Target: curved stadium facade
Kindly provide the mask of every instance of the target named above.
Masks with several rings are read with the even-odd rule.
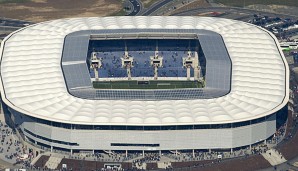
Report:
[[[265,140],[276,132],[276,113],[287,104],[289,96],[289,75],[288,66],[275,36],[262,28],[247,23],[226,19],[202,17],[139,17],[116,17],[61,19],[32,25],[14,32],[5,38],[1,45],[1,92],[2,100],[8,110],[7,117],[23,136],[25,140],[53,149],[76,150],[177,150],[200,149],[229,149],[253,144]]]

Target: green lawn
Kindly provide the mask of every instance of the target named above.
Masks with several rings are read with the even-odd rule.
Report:
[[[245,4],[245,6],[255,4],[273,5],[279,5],[294,6],[298,7],[298,0],[214,0],[214,2],[218,3],[222,3],[222,4],[230,6],[243,7]]]
[[[134,80],[130,81],[126,80],[128,81],[94,81],[93,83],[93,87],[97,89],[168,89],[187,88],[202,88],[203,86],[203,84],[197,81],[177,81],[157,80],[159,81],[154,80],[146,81],[138,81]]]

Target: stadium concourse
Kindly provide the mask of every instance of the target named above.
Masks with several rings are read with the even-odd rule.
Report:
[[[204,159],[219,155],[211,151],[220,149],[232,153],[242,148],[254,151],[254,144],[277,142],[276,132],[285,124],[288,116],[279,111],[287,104],[289,97],[289,75],[288,66],[275,36],[266,30],[251,24],[227,19],[202,17],[167,17],[159,16],[147,17],[128,17],[78,18],[54,20],[28,26],[12,33],[4,39],[1,45],[1,96],[7,124],[25,141],[50,152],[63,151],[71,155],[88,152],[94,155],[102,152],[109,153],[113,152],[123,154],[126,160],[131,154],[140,154],[144,157],[146,153],[155,153],[144,160],[152,158],[156,159],[163,154],[171,153],[177,155],[181,152],[189,153],[192,158],[200,156]],[[198,155],[200,150],[206,151],[205,155]],[[50,159],[54,163],[59,163],[55,158]]]

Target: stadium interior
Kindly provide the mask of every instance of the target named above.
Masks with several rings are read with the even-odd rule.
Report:
[[[89,68],[90,76],[93,83],[93,87],[99,89],[164,89],[187,88],[204,88],[204,78],[206,71],[206,60],[198,39],[117,39],[110,39],[106,40],[98,37],[89,40],[87,63]]]

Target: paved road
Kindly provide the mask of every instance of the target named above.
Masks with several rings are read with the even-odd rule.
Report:
[[[228,18],[236,20],[239,20],[247,22],[250,18],[253,18],[253,15],[256,14],[264,16],[276,17],[283,18],[288,18],[294,21],[298,20],[298,16],[295,16],[283,14],[279,14],[271,12],[267,12],[259,11],[251,9],[247,9],[234,7],[210,7],[206,8],[197,8],[181,12],[178,12],[171,15],[182,16],[187,16],[196,15],[199,13],[217,12],[222,13],[222,14],[215,16],[217,17]],[[289,37],[293,35],[298,33],[298,30],[294,29],[294,30],[287,31],[281,34],[284,36]],[[242,13],[242,14],[245,13],[245,15],[238,15]]]
[[[142,10],[143,10],[143,6],[141,2],[139,1],[141,0],[129,0],[129,1],[133,6],[133,11],[130,13],[126,15],[130,16],[134,16],[139,15]]]
[[[211,12],[233,12],[246,13],[257,14],[261,13],[263,15],[274,15],[278,16],[282,18],[286,18],[297,19],[298,16],[295,16],[283,14],[279,14],[271,12],[256,11],[256,10],[244,8],[230,7],[210,7],[206,8],[197,8],[186,11],[175,13],[171,15],[175,15],[182,16],[189,15],[193,15],[198,13]]]
[[[157,10],[168,3],[172,1],[173,0],[162,0],[150,6],[146,11],[142,13],[143,16],[147,16],[150,15]]]
[[[27,24],[33,24],[32,22],[17,20],[14,19],[0,18],[0,26],[4,26],[19,27],[23,27]]]

